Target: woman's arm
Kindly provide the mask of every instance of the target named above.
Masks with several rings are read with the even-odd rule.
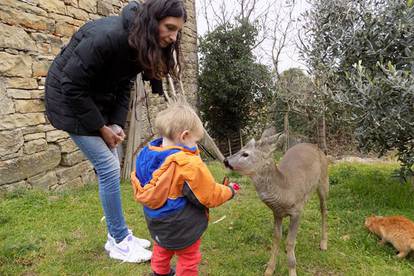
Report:
[[[133,81],[131,80],[127,80],[119,84],[119,87],[117,93],[117,98],[116,100],[114,109],[110,116],[109,120],[111,124],[116,124],[124,128],[128,113],[129,109],[129,103],[131,91],[133,85]]]
[[[85,129],[91,132],[96,132],[105,125],[105,121],[98,108],[88,93],[94,80],[98,77],[104,65],[107,54],[103,47],[99,47],[96,42],[91,38],[84,38],[79,43],[74,50],[72,55],[68,60],[62,71],[63,75],[61,82],[62,91],[64,95],[68,100],[73,111]]]

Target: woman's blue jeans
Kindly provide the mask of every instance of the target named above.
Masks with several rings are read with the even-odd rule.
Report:
[[[121,201],[120,184],[120,165],[116,149],[110,149],[101,137],[97,136],[82,136],[70,134],[71,138],[93,165],[97,174],[99,186],[99,194],[101,202],[106,219],[107,227],[108,231],[117,243],[123,240],[128,235],[128,231],[123,214]]]

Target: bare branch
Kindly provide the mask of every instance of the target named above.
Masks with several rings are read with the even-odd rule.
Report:
[[[211,9],[214,15],[214,19],[217,23],[217,25],[221,25],[224,24],[225,20],[224,22],[222,18],[219,14],[214,7],[214,5],[213,5],[211,0],[209,2],[209,4]]]
[[[245,16],[245,7],[244,2],[245,2],[244,0],[240,0],[239,2],[238,0],[240,7],[240,11],[241,9],[240,13],[240,17],[242,20]]]
[[[207,28],[207,32],[210,33],[210,28],[211,26],[209,20],[208,11],[207,13],[208,9],[208,5],[206,1],[207,0],[202,0],[203,2],[202,1],[203,14],[205,21],[206,19]],[[211,0],[209,2],[211,6]]]
[[[281,76],[278,68],[280,61],[280,57],[282,52],[286,46],[287,42],[287,38],[293,22],[293,11],[295,7],[295,1],[292,1],[292,5],[290,7],[287,17],[287,22],[284,28],[281,30],[281,24],[282,20],[280,19],[279,14],[274,22],[272,41],[272,46],[271,51],[272,61],[277,79]],[[280,38],[277,36],[280,32]]]
[[[220,6],[221,20],[221,24],[225,25],[228,21],[227,16],[226,18],[227,13],[226,2],[224,1],[223,0]]]
[[[266,38],[266,36],[264,36],[259,40],[258,41],[251,49],[252,50],[254,50],[256,48],[261,44],[262,44],[262,43]]]
[[[246,19],[249,20],[252,13],[255,8],[257,1],[255,0],[253,0],[252,6],[249,8],[247,12]],[[248,5],[250,2],[251,1],[248,1]]]

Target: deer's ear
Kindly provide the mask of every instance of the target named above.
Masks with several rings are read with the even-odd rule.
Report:
[[[255,148],[256,142],[254,138],[253,138],[243,147],[250,148]]]
[[[260,140],[265,139],[268,137],[272,136],[276,134],[276,128],[273,126],[271,126],[264,130],[261,136]]]
[[[274,139],[276,144],[276,148],[282,148],[286,140],[286,135],[282,132],[280,133],[279,133],[275,135],[274,134]]]
[[[257,146],[261,151],[266,153],[270,153],[276,150],[280,145],[278,138],[279,138],[279,135],[275,134],[277,135],[273,135],[266,137],[263,138],[258,141]]]

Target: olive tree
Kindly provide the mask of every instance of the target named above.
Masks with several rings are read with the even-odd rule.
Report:
[[[361,149],[376,152],[381,155],[391,150],[397,150],[398,159],[401,163],[403,175],[412,174],[414,159],[413,147],[414,143],[414,92],[412,79],[414,70],[414,12],[411,1],[401,0],[348,0],[340,1],[312,0],[312,10],[305,15],[306,24],[304,29],[308,35],[308,39],[303,42],[303,55],[307,59],[311,73],[314,77],[316,82],[327,88],[325,94],[330,103],[337,107],[343,121],[353,128]],[[332,108],[328,103],[328,109]]]

